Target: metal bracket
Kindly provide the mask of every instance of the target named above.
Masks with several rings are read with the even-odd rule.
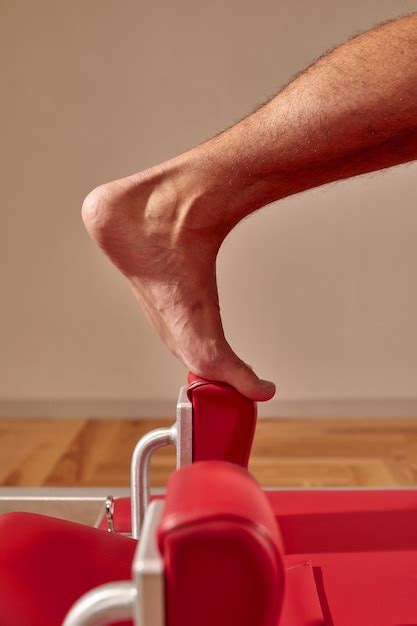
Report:
[[[137,601],[137,590],[133,582],[124,581],[102,585],[92,590],[80,598],[73,606],[67,615],[62,626],[104,626],[111,623],[128,620],[132,619],[135,610],[134,606]]]
[[[164,563],[157,546],[157,531],[163,508],[163,502],[155,501],[149,506],[144,523],[141,541],[136,550],[132,565],[132,571],[133,581],[124,581],[107,584],[98,587],[85,594],[74,604],[63,622],[63,626],[104,626],[111,623],[133,619],[134,626],[165,626],[164,573]]]
[[[109,495],[106,499],[105,504],[105,513],[107,525],[107,532],[113,534],[115,533],[114,524],[114,500],[113,496]]]
[[[164,576],[164,563],[159,551],[157,543],[157,532],[163,509],[163,502],[159,500],[151,503],[148,508],[144,522],[139,548],[137,549],[133,563],[133,575],[138,594],[138,600],[134,616],[138,625],[143,626],[165,626],[165,599]]]
[[[131,465],[132,536],[135,540],[139,538],[144,518],[150,499],[149,473],[151,457],[154,451],[161,447],[172,444],[177,447],[177,468],[192,463],[192,405],[188,398],[186,388],[182,387],[179,393],[177,404],[175,424],[169,428],[159,428],[148,433],[141,438],[134,449]]]
[[[176,412],[176,427],[177,435],[176,439],[177,451],[177,469],[193,462],[193,412],[192,405],[187,394],[187,389],[184,385],[180,389],[177,401]]]

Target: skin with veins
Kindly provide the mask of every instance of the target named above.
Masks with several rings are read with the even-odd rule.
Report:
[[[172,353],[194,373],[205,378],[227,382],[254,400],[269,400],[275,393],[275,384],[260,378],[233,350],[226,339],[221,318],[216,279],[216,257],[224,239],[241,219],[273,201],[334,181],[408,162],[417,158],[417,13],[385,24],[358,36],[321,58],[291,82],[259,110],[216,137],[160,165],[96,188],[85,198],[82,214],[87,231],[108,257],[127,278],[146,316]]]

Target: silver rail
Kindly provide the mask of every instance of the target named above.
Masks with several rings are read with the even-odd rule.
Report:
[[[179,394],[177,404],[175,424],[169,428],[160,428],[152,431],[141,438],[134,450],[131,465],[131,499],[132,533],[133,538],[139,539],[145,515],[150,499],[150,484],[149,475],[151,458],[154,451],[161,447],[173,444],[177,449],[177,468],[192,463],[192,406],[187,396],[186,387],[181,387]]]
[[[162,428],[156,429],[148,433],[140,439],[133,452],[131,468],[131,480],[132,496],[131,500],[132,514],[132,537],[138,540],[145,514],[150,498],[149,471],[151,458],[154,451],[161,447],[176,443],[177,435],[177,431],[176,424],[170,428]]]
[[[163,511],[163,501],[153,501],[147,509],[141,540],[136,549],[132,564],[132,582],[124,581],[116,582],[100,586],[88,592],[75,603],[64,620],[63,626],[103,626],[124,620],[132,621],[135,626],[165,626],[165,620],[164,562],[159,551],[157,543],[157,531]]]
[[[162,500],[155,500],[149,505],[144,522],[139,546],[136,552],[132,568],[133,576],[138,592],[137,612],[135,616],[138,626],[165,626],[165,600],[164,577],[164,562],[159,550],[157,540],[157,531],[164,507]]]
[[[104,626],[122,620],[131,620],[135,612],[135,606],[138,595],[136,585],[132,582],[122,582],[110,583],[96,588],[87,593],[78,600],[73,606],[63,622],[63,626]]]

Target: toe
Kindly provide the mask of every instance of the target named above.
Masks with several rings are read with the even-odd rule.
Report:
[[[255,372],[236,356],[227,369],[226,381],[238,390],[243,395],[255,401],[266,401],[271,399],[275,394],[276,388],[273,382],[266,380],[260,379]]]
[[[217,358],[208,363],[207,361],[193,364],[190,369],[193,373],[209,380],[214,380],[224,382],[231,385],[243,395],[255,401],[266,401],[271,399],[275,394],[276,388],[273,382],[259,378],[253,368],[237,357],[228,344],[226,343],[223,349],[219,351]]]

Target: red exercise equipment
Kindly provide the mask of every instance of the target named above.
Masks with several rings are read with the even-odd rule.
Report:
[[[191,377],[179,398],[176,424],[166,433],[160,431],[140,445],[132,467],[132,476],[138,476],[144,515],[139,521],[140,542],[120,534],[132,532],[131,499],[115,499],[98,529],[35,515],[19,513],[0,516],[0,626],[98,626],[102,624],[153,626],[365,626],[417,626],[417,490],[261,490],[246,470],[256,422],[256,406],[229,386]],[[170,476],[165,496],[148,502],[146,487],[151,452],[160,444],[177,443],[179,469]]]

